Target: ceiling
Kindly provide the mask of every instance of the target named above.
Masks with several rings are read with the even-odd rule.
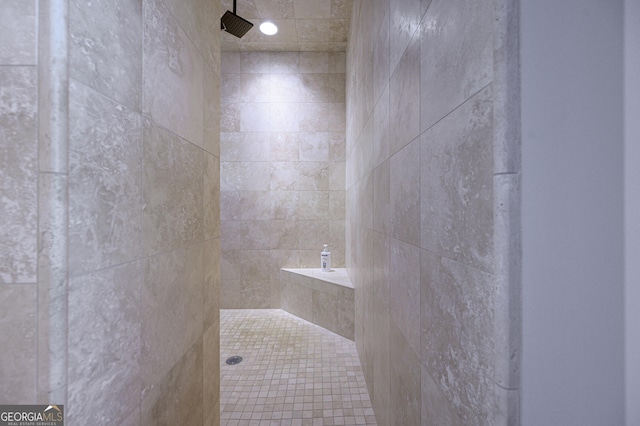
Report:
[[[224,31],[221,31],[221,51],[346,51],[347,41],[353,0],[237,0],[237,15],[253,23],[254,27],[240,39]],[[272,36],[268,36],[261,33],[258,27],[265,19],[277,24],[278,33]],[[233,11],[233,0],[221,0],[221,16],[227,10]]]

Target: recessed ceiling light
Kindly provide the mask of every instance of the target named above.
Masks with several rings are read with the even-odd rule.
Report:
[[[259,28],[260,28],[261,32],[267,35],[273,35],[277,33],[278,29],[276,25],[271,22],[266,21],[262,23]]]

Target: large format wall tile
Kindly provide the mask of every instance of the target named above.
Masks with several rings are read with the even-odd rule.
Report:
[[[492,424],[496,408],[493,375],[494,370],[493,307],[495,297],[494,280],[492,275],[443,257],[438,256],[426,250],[422,250],[422,283],[421,287],[422,339],[421,357],[429,375],[437,385],[465,424]]]
[[[238,255],[251,265],[262,264],[260,260],[251,258],[251,252],[271,263],[254,273],[243,274],[239,269],[242,265],[222,267],[223,307],[246,308],[280,306],[279,267],[316,267],[323,243],[329,244],[333,254],[333,266],[344,267],[345,251],[344,223],[346,199],[345,186],[345,120],[344,116],[346,59],[344,53],[314,52],[224,52],[222,64],[222,83],[221,186],[222,254],[235,265]]]
[[[391,236],[415,246],[420,246],[420,211],[421,207],[420,156],[420,142],[416,140],[392,157],[390,165],[390,193],[391,215]]]
[[[390,316],[404,336],[410,346],[416,353],[420,353],[420,317],[421,313],[420,304],[420,249],[392,238],[390,243],[389,286],[389,302]]]
[[[145,119],[144,124],[144,165],[143,188],[144,205],[143,214],[143,229],[146,254],[150,254],[186,246],[202,239],[204,228],[204,156],[199,148]]]
[[[0,134],[0,214],[2,218],[0,225],[0,283],[36,283],[37,235],[37,92],[37,70],[32,67],[0,67]]]
[[[139,258],[142,254],[142,121],[140,114],[109,99],[82,84],[72,81],[70,89],[69,200],[69,266],[73,275],[79,275]]]
[[[192,43],[168,11],[161,0],[144,0],[144,40],[143,59],[144,69],[143,111],[151,117],[154,121],[199,146],[203,146],[203,83],[204,69],[203,60]],[[164,90],[157,90],[160,86]]]
[[[0,0],[0,20],[3,24],[0,28],[0,60],[0,65],[36,65],[36,45],[37,35],[36,12],[37,0]]]
[[[185,425],[199,425],[203,424],[203,341],[202,336],[196,343],[191,346],[164,377],[152,388],[146,393],[142,402],[141,422],[142,426],[167,426],[174,425],[178,422]]]
[[[390,67],[392,74],[400,58],[419,28],[420,20],[420,0],[389,0],[390,6],[390,53]]]
[[[421,25],[421,62],[424,69],[421,73],[421,127],[424,131],[491,82],[493,78],[493,4],[489,2],[474,2],[435,0],[430,5]]]
[[[69,285],[69,409],[67,414],[69,421],[75,424],[119,424],[139,404],[142,387],[139,359],[140,355],[142,314],[141,310],[142,262],[133,262],[84,276],[71,279]]]
[[[390,326],[390,344],[394,351],[390,371],[390,395],[392,395],[391,406],[391,418],[393,426],[407,426],[420,424],[421,406],[421,370],[420,359],[408,343],[400,330],[396,327],[395,322],[391,319]]]
[[[36,285],[0,285],[0,334],[0,344],[3,349],[0,353],[0,404],[16,404],[35,403],[35,394],[33,384],[36,379],[36,318],[37,298]]]
[[[420,76],[420,38],[416,36],[411,41],[391,77],[389,88],[389,153],[393,154],[420,135],[420,95],[421,91]]]
[[[493,164],[492,101],[490,89],[485,89],[421,136],[421,167],[422,173],[421,198],[422,206],[421,243],[423,248],[469,265],[491,272],[493,268]]]
[[[72,0],[69,7],[70,59],[70,68],[71,76],[100,92],[137,111],[141,110],[142,94],[142,0],[128,0],[115,3],[108,0],[99,0],[88,3],[82,0]]]
[[[180,249],[151,257],[146,260],[144,285],[142,291],[142,351],[140,359],[143,389],[147,389],[157,384],[183,355],[203,335],[203,244],[198,244],[185,249]]]

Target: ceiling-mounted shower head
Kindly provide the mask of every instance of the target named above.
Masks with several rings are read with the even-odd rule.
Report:
[[[233,0],[233,12],[229,11],[225,12],[221,19],[221,29],[239,38],[243,37],[253,26],[253,24],[241,17],[236,14],[236,0]]]

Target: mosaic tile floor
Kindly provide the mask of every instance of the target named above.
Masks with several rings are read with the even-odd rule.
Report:
[[[221,425],[235,426],[272,425],[276,426],[329,425],[376,425],[373,411],[354,342],[279,309],[259,309],[255,310],[221,310]],[[244,360],[238,365],[227,365],[224,360],[235,355],[241,356]]]

